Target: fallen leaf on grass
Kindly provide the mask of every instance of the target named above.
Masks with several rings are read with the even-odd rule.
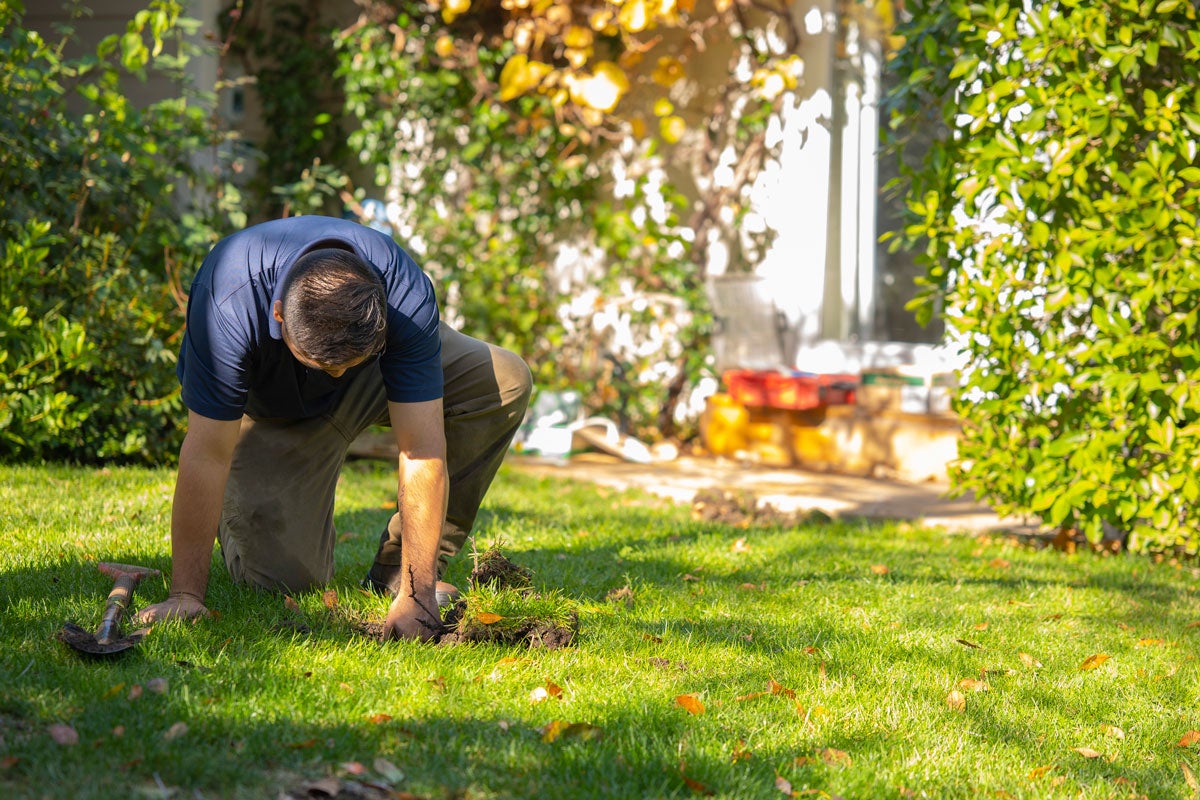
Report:
[[[962,638],[954,640],[958,643],[966,647],[974,649],[981,649],[982,646],[978,644],[968,640]]]
[[[149,691],[158,694],[166,694],[168,690],[168,682],[166,678],[158,677],[147,682],[146,687]]]
[[[1186,624],[1185,628],[1200,628],[1200,620],[1199,620]]]
[[[1178,747],[1185,748],[1190,747],[1200,741],[1200,731],[1196,730],[1188,730],[1182,737],[1177,744]]]
[[[1055,768],[1055,764],[1051,764],[1038,767],[1032,770],[1028,776],[1030,780],[1036,780],[1042,777]]]
[[[370,723],[378,725],[385,723],[394,719],[391,715],[384,713],[377,713],[366,718]]]
[[[1095,669],[1110,659],[1109,655],[1101,653],[1092,655],[1085,659],[1080,666],[1078,670],[1085,671],[1090,671]]]
[[[996,558],[988,562],[988,566],[994,569],[1001,570],[1008,569],[1012,564],[1008,561],[1001,558]]]
[[[327,609],[332,610],[336,609],[338,605],[338,595],[336,590],[330,589],[323,592],[322,599],[323,603]]]
[[[694,793],[708,796],[713,795],[713,791],[704,784],[688,776],[685,772],[685,762],[681,760],[679,768],[681,778],[687,787]]]
[[[953,690],[947,695],[946,704],[955,711],[961,712],[965,710],[966,700],[965,696],[959,690]]]
[[[1101,733],[1112,738],[1121,739],[1125,739],[1125,733],[1121,728],[1108,724],[1101,724],[1100,729]]]
[[[126,730],[124,725],[117,724],[111,731],[111,735],[116,738],[120,738],[124,736]]]
[[[1180,766],[1187,784],[1194,794],[1200,794],[1200,783],[1186,762],[1181,761]]]
[[[889,568],[885,565],[881,564],[875,564],[870,567],[872,573],[879,575],[885,575],[890,572]]]
[[[126,685],[126,684],[122,682],[116,684],[111,687],[102,695],[102,699],[108,699],[118,694],[123,691]]]
[[[981,680],[968,678],[960,681],[960,687],[968,691],[975,692],[980,692],[987,691],[990,687],[986,682]]]
[[[537,687],[530,693],[530,701],[535,704],[539,703],[551,698],[562,699],[562,688],[552,682],[547,681],[545,685]]]
[[[793,795],[793,789],[790,781],[781,776],[777,775],[775,782],[775,788],[780,792],[789,796]]]
[[[298,742],[288,743],[284,746],[289,749],[309,749],[319,744],[320,740],[317,738],[312,738]]]
[[[701,579],[694,575],[688,573],[682,576],[682,580],[686,582],[697,582]]]
[[[1023,652],[1019,652],[1018,655],[1019,660],[1024,664],[1032,668],[1039,668],[1043,666],[1041,662],[1028,653]]]
[[[540,730],[543,742],[551,743],[560,738],[576,738],[586,741],[598,738],[602,735],[602,729],[589,723],[578,722],[569,724],[558,720],[553,720]]]
[[[344,762],[340,764],[340,768],[347,773],[352,775],[359,776],[366,773],[366,767],[360,762],[355,761],[353,762]]]
[[[1085,758],[1091,759],[1100,757],[1101,753],[1091,748],[1085,747],[1077,747],[1075,748],[1071,748],[1072,750]]]
[[[694,715],[704,714],[705,706],[695,694],[682,694],[675,697],[675,701],[677,705]]]
[[[72,726],[62,723],[53,723],[48,728],[48,732],[54,742],[61,746],[72,746],[77,744],[79,740],[78,734]]]
[[[1143,638],[1138,641],[1136,645],[1138,647],[1149,647],[1163,645],[1165,640],[1158,638]]]
[[[187,733],[188,727],[186,723],[182,722],[175,722],[163,735],[163,739],[166,741],[172,741],[181,737]]]
[[[6,756],[0,759],[0,770],[6,770],[16,765],[20,761],[19,757],[13,756]]]
[[[990,623],[986,622],[982,622],[974,625],[974,630],[981,631],[988,629]]]
[[[751,548],[746,542],[745,538],[738,538],[733,544],[730,549],[732,553],[743,553],[750,552]]]
[[[143,688],[141,684],[134,684],[131,688],[126,698],[131,702],[139,699],[143,693]]]
[[[753,755],[752,751],[747,748],[744,740],[739,739],[732,751],[732,762],[736,763],[743,760],[747,760],[751,759]]]
[[[833,748],[824,748],[818,753],[821,758],[827,765],[834,766],[848,767],[852,766],[852,757],[845,751]]]
[[[481,612],[475,618],[482,624],[487,625],[491,625],[504,619],[503,616],[490,612]]]
[[[373,761],[372,768],[388,782],[394,784],[402,781],[406,775],[395,765],[382,757],[378,757]]]
[[[287,609],[298,614],[300,612],[300,608],[296,600],[289,595],[284,595],[284,604]]]

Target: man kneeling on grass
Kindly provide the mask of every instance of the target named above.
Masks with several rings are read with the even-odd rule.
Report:
[[[335,485],[351,442],[370,425],[390,425],[399,451],[398,510],[388,522],[363,585],[393,597],[384,625],[385,638],[430,639],[440,626],[437,608],[458,593],[438,579],[447,562],[464,544],[484,496],[525,413],[531,388],[530,371],[518,355],[461,334],[440,322],[433,285],[409,255],[388,236],[350,221],[323,217],[297,217],[254,225],[219,242],[205,259],[191,287],[178,371],[189,425],[181,450],[171,519],[172,575],[169,598],[142,611],[141,622],[202,615],[214,539],[218,539],[227,569],[235,580],[290,593],[326,583],[333,575]]]

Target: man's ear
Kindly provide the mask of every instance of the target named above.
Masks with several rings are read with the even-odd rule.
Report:
[[[280,323],[283,323],[282,308],[282,302],[279,300],[274,301],[272,312],[274,320]]]

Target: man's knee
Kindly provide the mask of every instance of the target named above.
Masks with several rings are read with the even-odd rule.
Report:
[[[493,364],[498,389],[502,404],[523,415],[529,401],[533,385],[531,372],[525,361],[514,353],[497,347],[493,349]]]

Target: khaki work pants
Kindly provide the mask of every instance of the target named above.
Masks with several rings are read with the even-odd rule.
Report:
[[[370,426],[388,423],[387,401],[380,371],[368,368],[356,376],[337,406],[325,416],[301,420],[267,420],[244,417],[225,493],[218,536],[226,565],[233,580],[275,590],[298,591],[328,582],[333,575],[335,534],[333,519],[335,486],[352,441]],[[532,388],[528,366],[515,354],[460,333],[441,323],[445,430],[449,481],[448,508],[439,548],[439,573],[465,543],[483,499],[524,416]],[[400,517],[396,513],[383,532],[371,575],[385,583],[392,583],[400,566]]]

